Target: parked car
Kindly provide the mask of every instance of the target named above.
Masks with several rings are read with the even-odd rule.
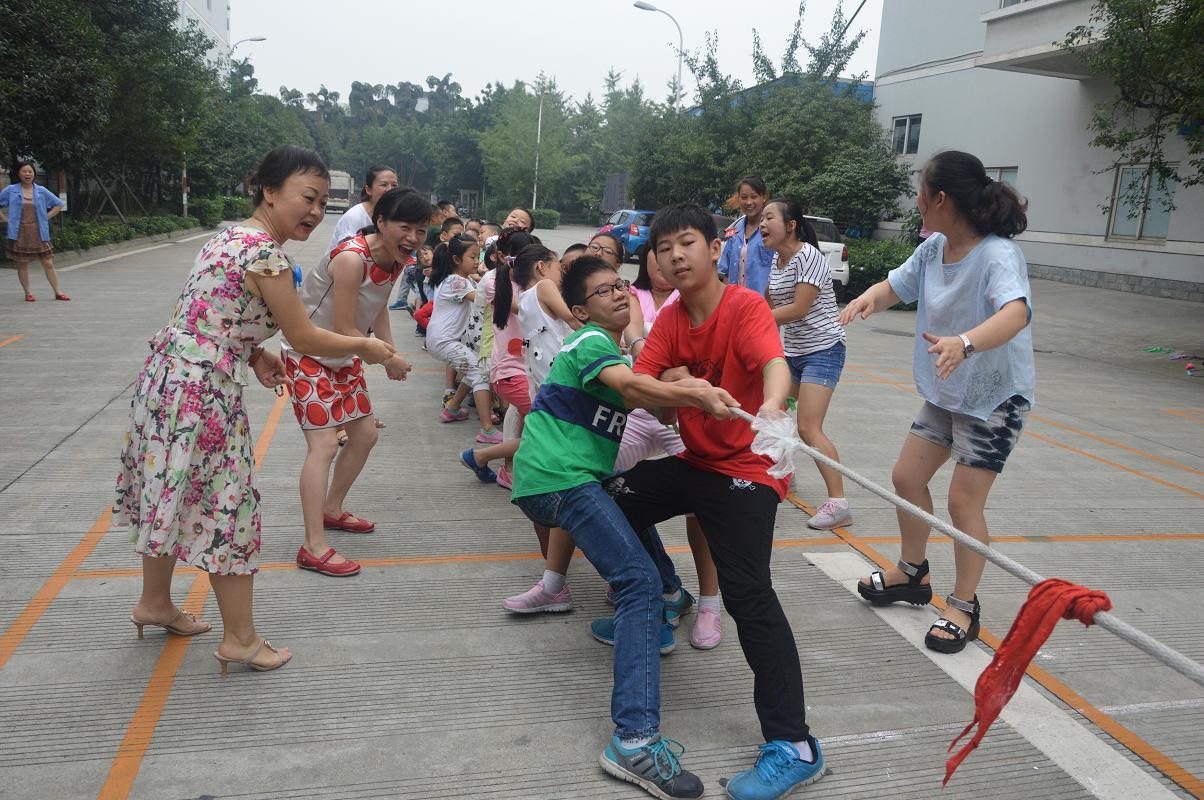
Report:
[[[648,210],[622,209],[613,213],[601,227],[596,231],[595,235],[605,233],[611,234],[619,238],[622,242],[627,255],[630,260],[635,260],[635,251],[648,240],[649,230],[656,212]]]
[[[820,249],[827,259],[832,272],[833,288],[838,302],[845,302],[850,273],[848,248],[843,242],[834,222],[828,218],[805,216],[814,228]]]
[[[344,213],[354,204],[355,186],[354,180],[350,174],[344,171],[330,170],[330,187],[326,211]]]

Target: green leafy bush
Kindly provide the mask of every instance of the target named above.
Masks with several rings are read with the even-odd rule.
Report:
[[[172,215],[160,215],[148,217],[129,217],[125,223],[116,218],[111,217],[98,220],[69,221],[63,226],[52,224],[52,242],[54,249],[59,251],[82,250],[144,236],[168,233],[195,227],[197,223],[195,219]]]
[[[534,222],[536,230],[546,230],[555,229],[560,224],[560,212],[553,209],[543,208],[537,208],[532,210],[534,217]]]
[[[214,227],[223,220],[224,204],[223,199],[219,197],[194,197],[189,199],[189,215],[195,217],[204,227]]]
[[[904,263],[914,250],[912,246],[894,239],[880,241],[857,239],[847,239],[846,244],[849,251],[850,275],[846,296],[850,299],[857,297],[873,285],[885,279],[891,270]],[[912,309],[915,305],[899,304],[896,309]]]
[[[253,212],[253,206],[251,198],[243,196],[226,196],[221,198],[223,203],[222,218],[225,220],[242,220],[250,217]]]

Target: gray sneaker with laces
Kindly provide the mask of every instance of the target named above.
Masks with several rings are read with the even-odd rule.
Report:
[[[704,788],[702,782],[697,776],[681,768],[679,757],[686,750],[679,742],[656,735],[652,740],[640,747],[632,750],[625,749],[618,738],[613,736],[599,758],[602,769],[612,776],[637,785],[653,796],[665,800],[702,797]]]
[[[851,509],[847,500],[834,501],[828,500],[818,508],[816,514],[808,520],[808,526],[813,529],[824,530],[831,530],[837,527],[841,527],[851,524],[853,520]]]

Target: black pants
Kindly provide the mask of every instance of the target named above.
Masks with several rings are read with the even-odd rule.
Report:
[[[803,741],[808,737],[801,670],[794,636],[772,585],[769,568],[775,519],[779,498],[771,487],[697,469],[677,457],[642,462],[608,484],[609,491],[635,531],[643,531],[667,519],[694,512],[705,534],[716,565],[725,607],[736,622],[738,637],[747,662],[754,674],[754,702],[765,740]],[[662,547],[659,541],[641,537],[649,551]]]

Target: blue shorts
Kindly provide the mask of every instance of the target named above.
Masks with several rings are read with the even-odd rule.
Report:
[[[845,361],[846,349],[844,342],[839,342],[830,348],[805,355],[791,356],[786,357],[794,384],[809,383],[818,384],[833,390],[839,381]]]

